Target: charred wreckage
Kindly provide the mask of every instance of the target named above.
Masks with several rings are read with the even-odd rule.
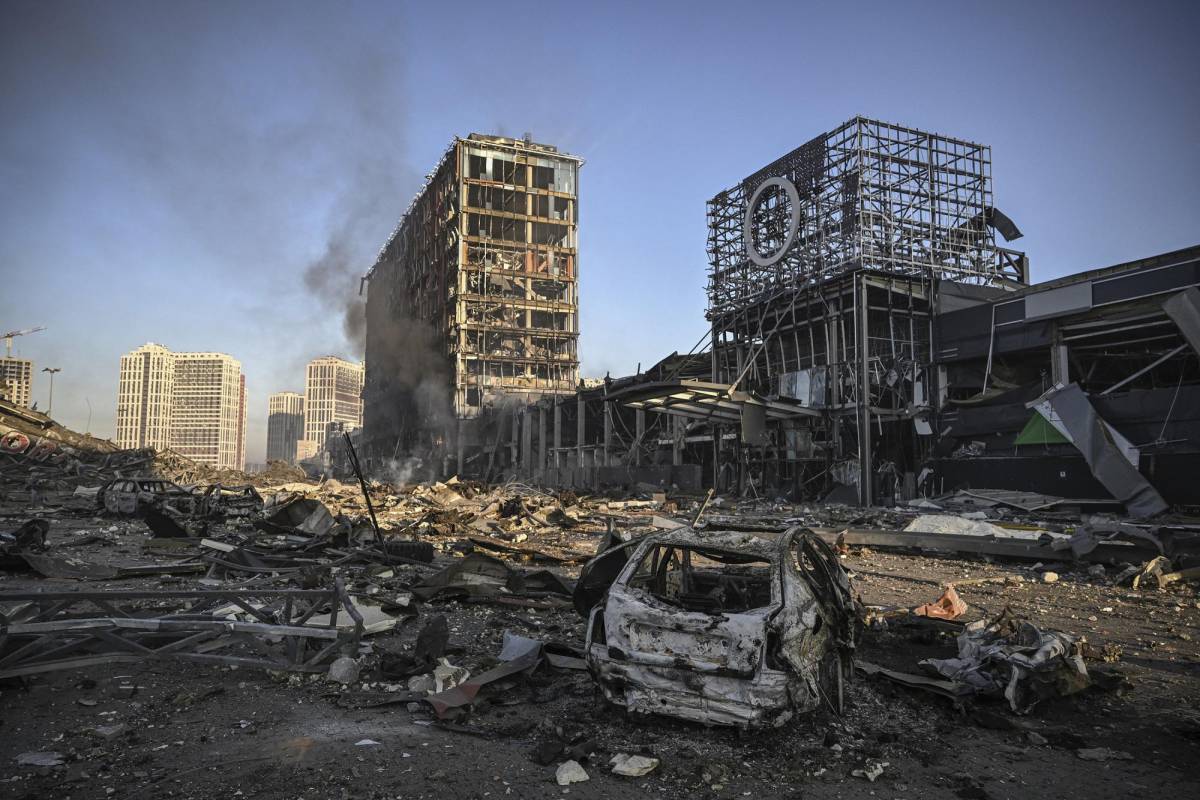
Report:
[[[718,531],[697,532],[685,528],[622,544],[598,557],[583,569],[575,594],[577,608],[588,613],[585,655],[591,673],[609,700],[633,712],[668,715],[708,724],[771,727],[824,704],[830,711],[841,712],[845,681],[852,675],[855,634],[858,619],[846,574],[830,546],[812,533],[793,528],[778,536]],[[586,607],[606,578],[612,582],[594,607]]]
[[[456,143],[404,219],[371,273],[368,322],[366,407],[429,400],[430,386],[400,386],[386,334],[399,322],[419,317],[435,351],[444,345],[446,374],[455,375],[453,412],[440,421],[424,415],[434,471],[489,480],[514,476],[544,486],[592,490],[646,485],[746,495],[887,505],[969,489],[1035,493],[1083,507],[1122,507],[1139,518],[1197,500],[1190,476],[1199,458],[1200,246],[1034,284],[1026,255],[999,243],[1019,239],[1022,231],[995,205],[988,145],[857,116],[747,176],[708,201],[708,335],[686,354],[675,353],[632,375],[566,387],[571,372],[553,372],[554,380],[521,379],[519,398],[506,389],[512,352],[478,349],[469,314],[430,310],[429,291],[483,306],[515,327],[543,325],[568,342],[579,335],[571,304],[564,322],[541,314],[542,298],[528,288],[549,275],[573,285],[580,265],[573,244],[576,161],[562,180],[539,160],[557,156],[517,142],[493,142],[495,153],[475,152],[485,139]],[[399,431],[369,412],[361,437],[368,469],[382,469],[415,430]],[[549,215],[571,233],[564,241],[538,239],[543,193],[566,210]],[[484,231],[476,221],[486,210],[505,209],[506,234]],[[539,377],[547,368],[522,361],[517,372]],[[437,258],[421,260],[434,241]],[[489,257],[508,248],[516,258]]]

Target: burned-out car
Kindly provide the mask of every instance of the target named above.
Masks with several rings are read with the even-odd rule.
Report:
[[[198,510],[206,516],[223,518],[238,517],[249,517],[257,514],[263,510],[264,506],[263,498],[253,486],[247,485],[228,486],[220,484],[215,484],[195,491],[201,502]]]
[[[576,589],[576,608],[589,608],[585,652],[590,672],[609,700],[633,712],[662,714],[705,723],[751,727],[773,726],[823,705],[840,712],[844,684],[851,674],[857,619],[847,577],[832,549],[814,534],[796,527],[784,533],[698,532],[686,528],[654,535],[607,550],[585,565]]]
[[[102,485],[95,496],[98,509],[114,514],[131,515],[139,513],[147,507],[183,515],[191,515],[197,507],[197,499],[192,492],[170,481],[155,477],[131,477],[112,480]]]

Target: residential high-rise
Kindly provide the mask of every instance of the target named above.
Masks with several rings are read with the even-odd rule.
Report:
[[[239,374],[239,400],[237,446],[237,450],[236,463],[239,464],[239,469],[245,469],[245,446],[247,411],[247,403],[245,385],[245,374]]]
[[[370,452],[391,453],[397,446],[444,445],[463,433],[456,421],[478,417],[483,409],[514,396],[523,402],[574,391],[578,377],[578,173],[583,159],[533,141],[472,133],[465,139],[456,137],[380,253],[368,276],[364,443]]]
[[[0,357],[0,396],[13,404],[27,408],[32,404],[33,360],[10,357]]]
[[[297,463],[297,444],[304,436],[304,396],[294,392],[279,392],[270,395],[268,399],[269,408],[266,457],[268,462],[277,460],[293,464]]]
[[[241,469],[244,464],[244,390],[240,362],[228,355],[217,353],[175,353],[174,388],[170,429],[170,449],[199,462],[221,468]]]
[[[318,450],[324,445],[328,425],[332,422],[342,422],[349,428],[361,428],[363,414],[362,397],[364,368],[361,363],[356,364],[334,356],[325,356],[313,360],[307,365],[304,404],[304,439],[313,443]]]
[[[116,444],[126,448],[150,447],[161,450],[169,448],[199,462],[220,468],[241,469],[244,464],[246,409],[244,377],[239,362],[228,355],[217,353],[175,353],[158,344],[149,343],[122,356],[118,398]]]
[[[175,354],[161,345],[148,343],[121,357],[115,441],[119,447],[166,449],[169,445],[175,370]]]

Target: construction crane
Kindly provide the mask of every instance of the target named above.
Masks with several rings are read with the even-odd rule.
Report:
[[[0,338],[3,338],[6,346],[6,357],[11,358],[12,354],[12,341],[15,337],[29,334],[41,331],[46,330],[46,326],[39,326],[33,328],[9,332],[1,335]]]

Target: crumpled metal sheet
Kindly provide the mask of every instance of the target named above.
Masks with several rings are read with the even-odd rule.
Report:
[[[1194,351],[1200,354],[1200,289],[1193,287],[1170,297],[1163,304],[1163,309],[1179,328],[1182,334]]]
[[[475,698],[483,688],[490,684],[535,668],[541,660],[541,642],[506,634],[501,659],[506,655],[513,656],[508,660],[502,660],[499,665],[458,685],[427,697],[425,701],[429,703],[439,719],[444,718],[450,710],[472,704]]]
[[[1118,446],[1118,435],[1096,412],[1086,394],[1076,383],[1048,391],[1034,405],[1057,428],[1064,432],[1083,456],[1096,479],[1116,498],[1124,504],[1131,515],[1141,518],[1149,517],[1167,510],[1168,505],[1157,491],[1129,460],[1128,449]],[[1052,414],[1047,414],[1044,405],[1049,405]]]
[[[951,681],[962,684],[983,695],[1003,695],[1014,712],[1027,713],[1042,699],[1052,696],[1066,696],[1087,688],[1091,681],[1075,638],[1065,633],[1044,630],[1006,611],[989,624],[981,620],[968,624],[957,638],[958,656],[946,659],[927,659],[919,662]]]

